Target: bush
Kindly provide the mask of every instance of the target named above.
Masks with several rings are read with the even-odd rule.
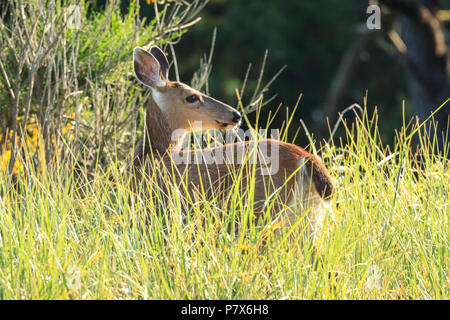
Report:
[[[36,159],[48,163],[54,161],[54,156],[61,156],[70,162],[75,162],[80,166],[95,167],[98,163],[109,164],[113,154],[123,157],[133,149],[136,129],[141,128],[138,115],[145,100],[145,89],[141,86],[137,86],[132,73],[132,51],[135,46],[159,45],[175,40],[180,36],[187,25],[194,23],[202,2],[197,0],[188,5],[183,2],[169,3],[162,7],[167,13],[159,12],[151,22],[139,17],[140,6],[139,1],[131,1],[123,17],[119,9],[119,0],[108,1],[103,9],[97,10],[88,7],[88,2],[83,0],[61,1],[32,0],[28,1],[12,1],[4,6],[0,29],[0,72],[1,78],[0,95],[1,133],[0,154],[4,148],[1,164],[7,163],[11,172],[23,167],[14,161],[23,155],[23,140],[36,140],[32,152],[36,154]],[[42,145],[44,158],[37,157],[37,145]],[[36,128],[40,133],[39,140]]]

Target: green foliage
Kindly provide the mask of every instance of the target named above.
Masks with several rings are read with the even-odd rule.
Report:
[[[83,17],[82,21],[85,21],[79,30],[68,30],[67,39],[69,42],[73,40],[79,41],[79,51],[78,56],[79,62],[77,69],[80,79],[84,79],[88,74],[93,77],[97,77],[103,75],[107,75],[112,81],[124,78],[130,69],[130,53],[137,44],[148,43],[152,39],[154,22],[146,25],[144,20],[141,21],[138,16],[139,8],[136,4],[136,1],[131,1],[127,12],[123,17],[119,9],[117,11],[117,4],[110,4],[103,10],[95,11],[88,17],[86,5],[82,5],[83,11]]]

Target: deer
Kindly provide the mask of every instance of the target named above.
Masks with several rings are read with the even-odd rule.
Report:
[[[239,151],[248,151],[265,144],[266,150],[277,151],[278,161],[276,172],[263,172],[266,159],[258,153],[254,174],[255,186],[253,199],[255,203],[254,209],[256,215],[261,213],[270,197],[276,193],[278,204],[274,206],[274,212],[284,207],[290,208],[282,221],[280,230],[291,227],[302,213],[306,212],[310,231],[315,239],[321,234],[324,218],[331,209],[331,201],[335,192],[334,182],[320,158],[296,145],[272,139],[261,139],[258,146],[255,141],[241,141],[203,149],[181,150],[180,145],[184,138],[183,133],[174,137],[173,133],[180,129],[187,134],[198,130],[228,130],[239,126],[242,118],[241,113],[234,108],[199,91],[184,83],[168,80],[169,63],[163,51],[156,46],[152,46],[149,51],[137,46],[133,52],[133,65],[136,78],[152,91],[146,107],[145,130],[136,146],[133,160],[134,176],[137,183],[142,183],[145,177],[157,175],[160,170],[146,164],[150,157],[164,168],[175,167],[174,173],[176,182],[181,183],[187,181],[189,190],[196,190],[200,184],[208,186],[211,191],[207,196],[214,196],[214,192],[226,192],[233,184],[233,178],[243,164],[213,163],[199,163],[193,164],[186,161],[176,163],[175,159],[199,158],[207,151],[217,154],[229,152],[234,160],[239,159]],[[251,179],[251,173],[243,173],[243,185]],[[191,124],[200,121],[203,126],[199,129]],[[164,180],[160,179],[158,183],[165,189]],[[266,152],[266,158],[271,156],[271,152]]]

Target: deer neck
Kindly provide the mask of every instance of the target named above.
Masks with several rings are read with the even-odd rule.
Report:
[[[146,126],[143,139],[144,146],[144,150],[152,151],[154,155],[162,156],[171,150],[177,149],[183,140],[183,136],[172,142],[172,133],[177,128],[172,128],[171,124],[163,112],[158,106],[152,97],[150,97],[146,115]]]

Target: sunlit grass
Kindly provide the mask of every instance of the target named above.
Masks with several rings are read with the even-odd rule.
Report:
[[[75,171],[56,161],[54,166],[36,170],[32,165],[10,177],[5,170],[0,170],[0,299],[449,299],[448,251],[449,247],[449,191],[450,181],[447,158],[432,154],[433,138],[420,138],[420,158],[416,157],[409,136],[414,127],[406,126],[396,135],[396,144],[389,149],[381,144],[377,127],[377,116],[365,115],[351,127],[346,127],[347,143],[335,141],[321,149],[322,155],[337,185],[337,193],[333,203],[334,217],[327,217],[320,244],[321,253],[313,256],[312,244],[306,232],[295,235],[295,241],[269,235],[263,246],[262,239],[270,233],[271,219],[252,224],[251,192],[242,195],[237,187],[228,199],[209,199],[201,195],[196,199],[183,199],[173,186],[167,197],[154,185],[147,186],[152,196],[145,201],[132,195],[130,180],[120,162],[88,174],[83,168]],[[241,232],[235,233],[230,226],[236,218],[241,223]],[[425,126],[418,131],[424,136]]]

